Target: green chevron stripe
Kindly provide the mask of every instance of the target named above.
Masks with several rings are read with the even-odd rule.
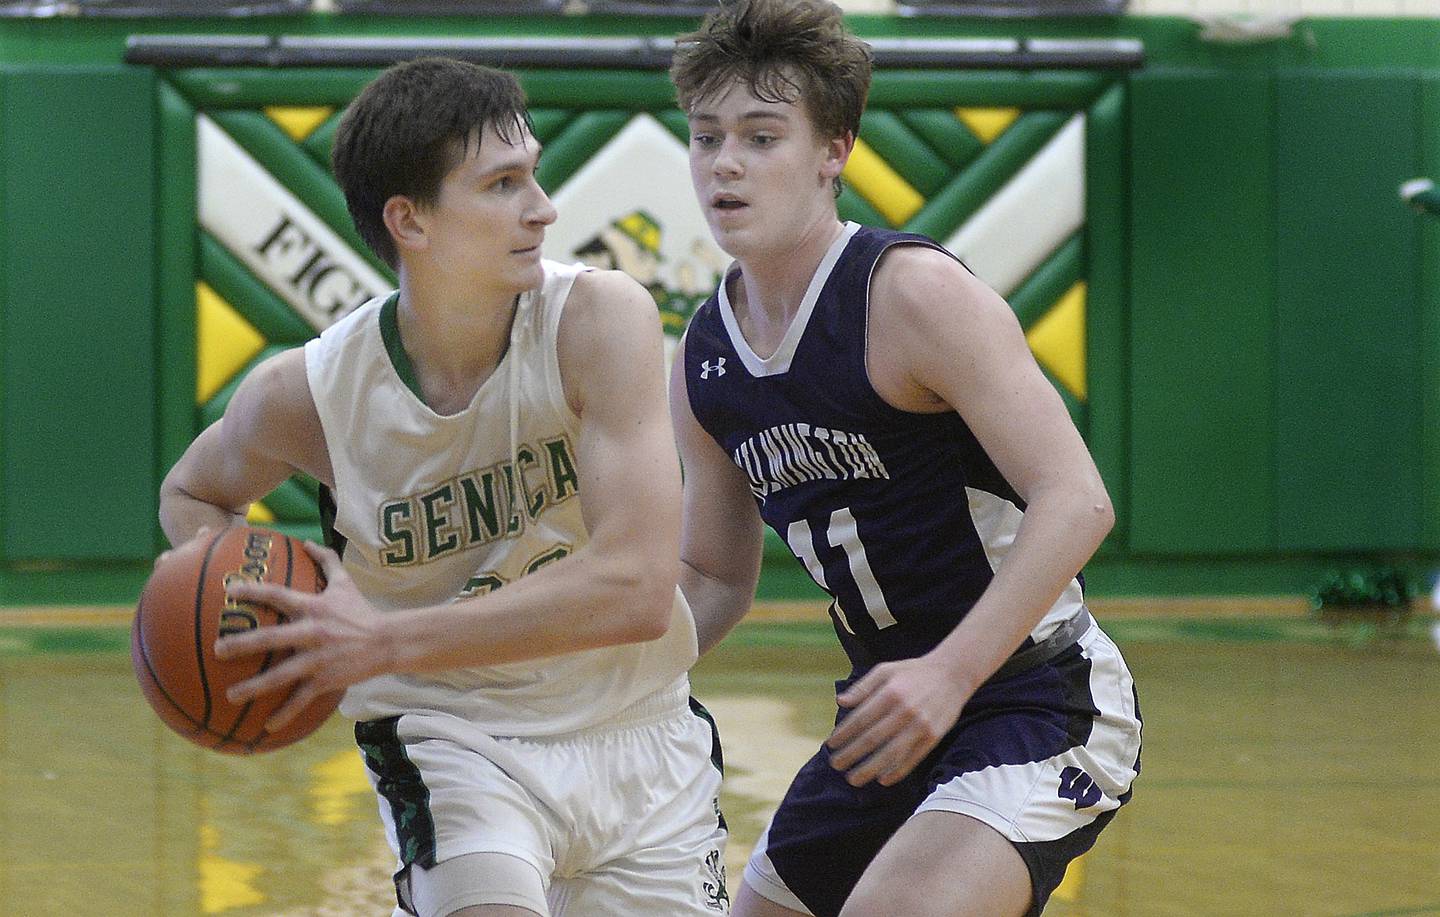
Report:
[[[979,155],[985,146],[954,113],[953,109],[909,109],[898,111],[899,118],[944,161],[954,168],[963,167]]]
[[[195,294],[197,189],[195,112],[188,102],[162,80],[157,85],[159,130],[156,246],[159,319],[157,342],[158,391],[163,395],[158,399],[159,471],[161,475],[182,455],[196,432],[192,392],[196,390],[197,347]]]
[[[279,520],[294,522],[303,522],[318,521],[318,508],[315,494],[307,490],[300,481],[292,477],[281,484],[261,501]]]
[[[1028,332],[1075,283],[1084,277],[1085,255],[1082,231],[1075,234],[1046,259],[1008,298],[1023,329]]]
[[[201,428],[207,427],[220,418],[234,393],[243,380],[257,365],[270,357],[292,348],[287,346],[271,345],[264,348],[226,383],[213,397],[199,408]]]
[[[1086,121],[1086,351],[1086,386],[1090,411],[1087,432],[1091,453],[1110,493],[1116,512],[1116,525],[1109,538],[1123,545],[1129,518],[1128,502],[1127,417],[1129,406],[1126,324],[1127,194],[1123,166],[1127,159],[1125,86],[1114,85],[1088,110]]]
[[[306,206],[384,277],[393,281],[393,272],[368,248],[355,230],[342,193],[328,170],[322,167],[290,140],[278,126],[260,111],[216,111],[206,113]]]
[[[546,147],[537,172],[537,180],[548,193],[553,193],[578,169],[609,142],[634,116],[633,111],[600,111],[582,112],[557,136],[552,139]]]
[[[219,242],[203,230],[200,234],[200,276],[265,338],[268,343],[288,345],[302,343],[315,335],[315,330],[282,299],[254,275]]]
[[[845,184],[841,195],[837,200],[837,211],[842,220],[854,221],[863,225],[882,228],[891,228],[889,221],[862,196],[855,191],[849,184]]]
[[[343,106],[316,129],[300,143],[301,147],[326,170],[330,171],[331,156],[336,132],[344,114]]]
[[[1064,384],[1055,377],[1042,365],[1037,363],[1042,373],[1058,393],[1078,431],[1084,436],[1087,429],[1089,413],[1087,405],[1075,397]]]
[[[343,107],[329,118],[300,144],[316,161],[329,170],[335,135],[344,113]],[[530,113],[535,135],[543,144],[573,118],[575,111],[567,109],[532,109]]]
[[[688,148],[689,140],[689,133],[688,118],[685,113],[676,108],[668,108],[651,113]]]
[[[1069,112],[1045,112],[1026,113],[990,145],[975,161],[929,201],[926,206],[903,228],[943,240],[962,224],[1054,136],[1073,115]]]
[[[577,113],[574,109],[540,108],[531,108],[530,113],[534,135],[543,144],[547,144],[567,125],[571,122]]]
[[[1015,107],[1023,109],[1054,108],[1076,109],[1086,107],[1114,81],[1116,77],[1094,73],[1058,71],[1017,72],[994,71],[903,70],[876,73],[869,97],[869,104],[877,108],[938,107]]]
[[[954,169],[932,151],[928,145],[905,125],[895,112],[883,110],[866,111],[861,120],[861,136],[865,142],[922,195],[929,197],[954,176]]]
[[[194,68],[166,72],[166,78],[198,108],[207,110],[257,108],[268,105],[328,105],[342,107],[348,104],[380,71],[367,68],[298,68],[291,70]]]

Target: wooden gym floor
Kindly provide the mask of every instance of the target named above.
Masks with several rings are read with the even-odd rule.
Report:
[[[1096,613],[1125,652],[1137,679],[1146,727],[1142,770],[1133,801],[1071,872],[1046,911],[1048,917],[1139,917],[1153,915],[1317,915],[1380,917],[1440,914],[1440,632],[1430,617],[1314,621],[1299,603],[1243,601],[1153,602],[1097,602]],[[127,608],[0,611],[0,915],[331,917],[390,914],[390,865],[369,790],[343,721],[334,719],[312,739],[268,756],[236,760],[192,747],[167,732],[140,698],[129,664]],[[791,774],[829,731],[831,682],[846,670],[820,610],[807,605],[764,607],[696,668],[695,691],[720,722],[728,768],[724,804],[732,829],[731,881]]]

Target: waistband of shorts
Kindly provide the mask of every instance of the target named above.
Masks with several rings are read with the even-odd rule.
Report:
[[[997,682],[1027,672],[1051,660],[1077,643],[1095,624],[1094,618],[1087,609],[1082,606],[1079,612],[1060,625],[1045,639],[1031,646],[1018,650],[1008,658],[986,682]]]
[[[641,698],[619,712],[613,717],[579,730],[578,734],[597,734],[646,726],[672,719],[683,712],[689,713],[690,686],[688,676],[681,676],[677,681]]]

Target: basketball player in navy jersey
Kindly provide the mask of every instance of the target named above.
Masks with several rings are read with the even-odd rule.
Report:
[[[834,196],[859,126],[871,75],[868,48],[846,30],[839,10],[823,0],[743,0],[723,7],[677,43],[671,77],[689,121],[692,182],[714,238],[735,261],[712,298],[695,313],[674,363],[670,397],[685,474],[681,580],[697,619],[702,651],[717,644],[751,605],[762,547],[762,521],[776,531],[832,599],[829,612],[854,671],[840,683],[835,731],[794,779],[746,868],[734,915],[1014,915],[1039,913],[1072,859],[1087,850],[1129,795],[1139,765],[1140,723],[1133,683],[1121,655],[1085,608],[1079,572],[1114,522],[1104,485],[1060,398],[1040,372],[1009,306],[935,242],[920,236],[841,223]]]

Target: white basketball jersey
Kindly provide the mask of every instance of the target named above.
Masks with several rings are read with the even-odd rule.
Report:
[[[382,611],[441,604],[463,596],[491,592],[582,548],[589,539],[580,508],[576,452],[580,422],[564,398],[557,353],[557,333],[565,301],[582,267],[545,262],[543,288],[521,296],[507,352],[466,409],[452,415],[438,416],[415,394],[412,370],[399,341],[395,295],[371,300],[306,345],[306,372],[325,435],[335,482],[336,532],[347,539],[343,562],[362,593]],[[515,663],[426,674],[386,674],[350,687],[340,708],[343,715],[360,721],[420,711],[458,716],[494,735],[553,735],[601,723],[647,695],[682,683],[697,654],[694,620],[677,587],[670,628],[659,640],[582,651]]]

